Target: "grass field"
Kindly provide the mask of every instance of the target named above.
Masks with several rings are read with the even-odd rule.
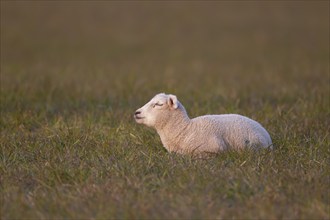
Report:
[[[17,2],[1,1],[1,152],[0,156],[1,188],[1,219],[258,219],[330,219],[330,167],[330,145],[329,6],[329,1],[213,2],[153,2],[61,1],[23,1]],[[133,113],[158,92],[175,93],[192,117],[204,114],[239,113],[259,121],[269,132],[276,147],[274,151],[264,150],[257,152],[224,152],[208,160],[170,154],[165,151],[156,132],[133,122]]]

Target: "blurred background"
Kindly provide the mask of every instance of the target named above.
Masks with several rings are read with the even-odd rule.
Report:
[[[46,103],[50,109],[61,110],[60,105],[67,106],[74,102],[83,107],[94,100],[98,103],[117,104],[134,107],[145,101],[158,92],[175,93],[189,103],[198,98],[209,100],[225,97],[235,100],[246,97],[250,102],[257,104],[258,100],[285,98],[297,99],[303,95],[302,90],[316,91],[326,94],[329,90],[329,3],[325,1],[272,1],[196,2],[174,1],[168,2],[66,1],[21,1],[17,2],[1,1],[1,92],[17,100],[6,104],[23,103],[36,105],[40,102]]]

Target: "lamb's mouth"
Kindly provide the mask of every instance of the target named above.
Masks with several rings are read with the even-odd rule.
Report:
[[[144,119],[146,117],[135,116],[133,117],[137,120]]]

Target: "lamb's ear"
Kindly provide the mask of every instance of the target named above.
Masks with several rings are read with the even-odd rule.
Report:
[[[175,109],[178,108],[178,101],[176,96],[174,95],[169,95],[168,98],[167,102],[171,109]]]

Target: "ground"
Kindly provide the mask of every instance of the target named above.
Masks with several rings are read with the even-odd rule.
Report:
[[[329,133],[330,118],[329,31],[329,2],[325,1],[195,2],[175,1],[171,2],[43,1],[1,1],[1,141],[0,167],[1,189],[1,219],[102,219],[106,218],[123,219],[192,219],[329,219],[330,138]],[[206,160],[165,152],[156,131],[134,123],[133,113],[159,91],[176,94],[192,117],[207,114],[236,113],[245,115],[258,121],[269,131],[275,145],[275,150],[224,152]]]

